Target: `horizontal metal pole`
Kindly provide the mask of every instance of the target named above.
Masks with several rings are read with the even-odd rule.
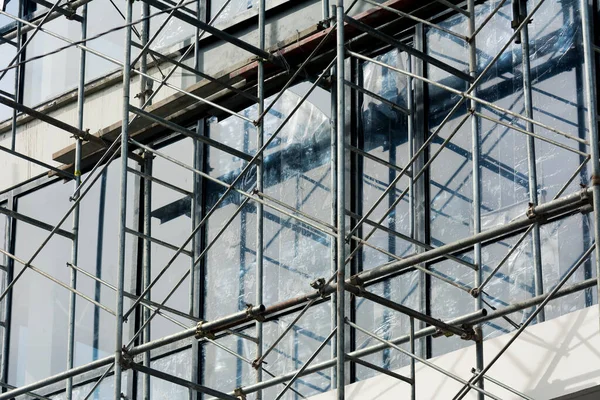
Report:
[[[436,248],[399,261],[389,263],[357,274],[360,281],[365,282],[376,279],[412,266],[436,259],[448,254],[467,249],[477,243],[482,243],[491,239],[514,232],[527,227],[535,222],[539,222],[543,223],[544,215],[556,212],[564,212],[576,210],[583,206],[589,205],[592,194],[592,190],[588,188],[581,191],[553,201],[536,206],[530,209],[530,216],[524,215],[506,224],[493,228],[487,230],[469,237]],[[331,291],[336,288],[330,287]]]
[[[69,20],[74,20],[81,23],[84,19],[79,15],[77,14],[75,10],[70,9],[67,4],[63,7],[56,7],[52,10],[64,16]],[[45,0],[31,0],[31,1],[49,9],[53,8],[53,4]],[[48,21],[49,17],[45,20]]]
[[[199,135],[195,132],[170,121],[134,106],[130,104],[129,109],[134,113],[168,128],[173,131],[182,134],[195,140],[199,141],[224,152],[247,161],[253,160],[252,156],[215,140],[203,135]]]
[[[27,395],[37,399],[46,400],[53,400],[48,397],[43,396],[33,393],[27,393]],[[0,387],[8,389],[15,389],[18,387],[2,382],[0,382]]]
[[[130,167],[127,168],[128,172],[132,173],[146,180],[160,185],[187,196],[191,196],[194,194],[191,192],[186,190],[162,180]]]
[[[371,337],[391,347],[433,369],[447,376],[456,381],[468,386],[468,387],[496,400],[503,400],[498,397],[474,385],[454,374],[440,367],[433,363],[415,355],[390,342],[359,326],[347,319],[346,323],[355,329],[360,331],[366,335]]]
[[[286,381],[295,375],[297,371],[291,371],[273,379],[244,387],[240,390],[245,394],[249,394],[281,383]],[[384,344],[378,344],[366,348],[347,353],[346,356],[359,358],[374,354],[390,347]],[[303,376],[316,372],[330,368],[336,365],[336,358],[316,364],[307,368],[302,375]],[[447,322],[454,325],[459,325],[464,323],[468,323],[476,318],[486,314],[486,310],[482,310],[462,316],[457,318]],[[415,332],[415,339],[432,335],[436,333],[436,327],[428,327]],[[410,339],[408,334],[391,340],[392,343],[399,344],[408,343]]]
[[[470,15],[469,12],[462,8],[446,0],[435,0],[435,1],[448,7],[468,17]]]
[[[348,51],[348,54],[353,57],[359,59],[384,67],[399,73],[422,81],[445,90],[452,93],[460,96],[464,99],[468,99],[506,114],[527,122],[531,123],[544,129],[569,139],[589,146],[589,142],[586,140],[559,130],[535,120],[512,111],[485,100],[481,99],[470,94],[470,91],[464,92],[438,82],[398,68],[374,59],[352,51]],[[583,153],[583,155],[587,155],[587,153]]]
[[[156,51],[151,49],[145,50],[151,55],[161,59],[164,62],[173,64],[177,67],[189,72],[195,75],[208,80],[221,86],[254,102],[258,101],[257,97],[228,83],[203,72],[195,69],[187,65],[180,61],[162,54],[162,53]],[[132,43],[132,46],[142,49],[144,47],[137,43]],[[133,62],[132,65],[136,65]],[[178,57],[181,59],[183,57]]]
[[[381,102],[406,115],[410,115],[411,114],[410,110],[395,103],[377,94],[351,82],[352,81],[345,80],[345,84],[350,87],[368,96]]]
[[[461,79],[471,83],[474,81],[474,77],[447,64],[427,54],[417,50],[410,46],[406,45],[398,40],[366,24],[346,15],[345,20],[348,24],[353,26],[360,30],[377,39],[404,52],[429,64],[439,68]]]
[[[24,160],[35,164],[52,171],[68,179],[75,179],[75,175],[69,172],[65,171],[53,166],[43,162],[35,158],[29,156],[12,150],[3,146],[0,146],[0,151],[2,151]]]
[[[267,60],[273,60],[273,58],[269,52],[260,49],[242,40],[212,26],[196,18],[186,14],[178,10],[176,10],[172,15],[180,20],[207,32],[218,38],[228,42],[261,58]],[[141,0],[160,10],[168,10],[172,7],[157,0]]]
[[[365,219],[364,223],[380,230],[384,232],[397,237],[424,249],[429,250],[435,249],[434,247],[418,240],[387,227],[369,219]],[[471,263],[458,257],[449,254],[444,256],[447,259],[457,263],[468,267],[474,270],[478,270],[478,267]],[[359,215],[348,210],[347,209],[346,214],[355,219],[360,219]]]
[[[23,222],[37,227],[48,231],[52,231],[56,227],[46,223],[17,212],[12,210],[7,209],[3,207],[0,207],[0,213],[16,219]],[[75,238],[73,233],[59,228],[56,230],[56,234],[69,239],[72,240]]]
[[[111,356],[103,358],[81,366],[79,367],[73,368],[58,374],[28,385],[22,386],[4,393],[0,394],[0,400],[5,400],[12,399],[16,397],[50,385],[68,379],[66,378],[77,376],[109,364],[114,360],[114,356],[112,354]]]
[[[458,336],[464,339],[469,339],[471,335],[463,329],[446,323],[431,316],[427,315],[405,306],[355,286],[346,283],[345,289],[356,296],[361,297],[383,306],[419,320],[437,328],[444,333],[450,333]]]
[[[54,126],[67,132],[82,140],[91,142],[99,145],[105,147],[106,145],[104,141],[86,131],[81,130],[48,115],[35,110],[6,97],[0,95],[0,104],[4,105]]]
[[[363,360],[359,358],[351,356],[347,354],[344,356],[350,361],[361,365],[378,372],[389,376],[409,384],[411,385],[414,383],[412,379],[408,378],[389,370],[383,368],[369,362]]]
[[[384,5],[384,4],[377,3],[371,0],[363,0],[363,1],[376,7],[391,12],[400,16],[400,17],[407,18],[422,24],[429,26],[433,28],[444,32],[448,34],[459,38],[465,41],[469,40],[468,36],[462,35],[444,27],[433,23],[429,21],[401,11]]]
[[[501,382],[497,380],[486,375],[484,375],[484,379],[520,397],[527,400],[534,400],[534,399],[520,392]],[[479,372],[476,368],[472,368],[471,372],[475,375]]]
[[[539,140],[543,141],[566,150],[585,157],[589,156],[589,154],[573,148],[564,144],[548,138],[542,136],[521,128],[513,124],[499,120],[499,119],[491,117],[480,112],[475,112],[475,115],[494,123],[508,128],[532,137]]]
[[[177,251],[178,247],[169,243],[163,241],[153,237],[144,234],[135,230],[126,227],[125,232],[132,235],[142,239],[147,240],[151,242],[172,250]],[[191,251],[185,250],[181,250],[181,253],[186,255],[189,257],[193,257],[193,253]]]
[[[40,269],[29,263],[4,250],[0,249],[0,253],[1,253],[17,262],[23,266],[23,270],[30,269],[35,272],[71,292],[96,306],[102,309],[110,314],[115,315],[114,311],[110,309],[102,304],[92,299],[86,295],[67,284]]]
[[[132,369],[137,371],[175,384],[181,386],[189,388],[193,391],[217,397],[217,398],[231,400],[239,400],[238,398],[193,382],[179,378],[173,375],[163,372],[132,362],[130,365]]]
[[[176,315],[195,322],[200,322],[201,319],[193,316],[186,313],[164,305],[161,305],[152,300],[142,299],[140,303],[151,307],[156,308],[160,307],[161,311],[165,311],[172,314]],[[85,275],[97,282],[101,283],[115,292],[117,288],[109,283],[97,277],[93,274],[70,263],[67,263],[68,266]],[[124,291],[124,296],[125,296],[131,299],[137,299],[137,295]]]
[[[470,246],[473,242],[484,241],[507,234],[531,224],[536,220],[523,217],[507,224],[433,250],[422,253],[428,259],[438,258],[440,253],[446,253],[460,250]],[[6,393],[0,394],[0,400],[8,399],[37,389],[42,387],[111,363],[115,359],[111,356],[80,367],[69,370],[41,381],[30,384]],[[518,304],[501,309],[489,314],[484,310],[446,322],[453,325],[466,323],[477,324],[530,307],[543,301],[544,296],[540,296]],[[562,212],[569,209],[573,209],[589,203],[587,196],[591,195],[592,190],[588,189],[533,208],[534,214],[541,218],[546,214],[557,210]],[[166,337],[132,348],[130,354],[137,355],[196,335],[196,328],[191,328]],[[214,332],[246,323],[253,319],[247,313],[242,311],[214,321],[203,323],[202,328],[207,331]],[[263,306],[255,307],[253,312],[260,313],[266,317],[272,314],[304,304],[314,298],[320,297],[321,293],[316,291],[271,306],[264,310]],[[289,380],[296,372],[285,374],[276,378],[243,388],[243,393],[251,393]],[[595,278],[562,290],[556,293],[556,298],[591,287],[597,283]],[[378,345],[348,353],[352,356],[360,357],[378,352],[389,346]],[[335,366],[335,359],[308,367],[303,375]],[[415,338],[436,334],[436,328],[429,327],[415,332]],[[398,262],[384,265],[375,271],[376,276],[383,276],[382,271],[396,271],[392,266]],[[405,335],[390,342],[397,344],[408,342],[409,336]]]
[[[45,12],[35,18],[32,22],[36,22],[39,20],[45,19],[46,23],[62,17],[63,16],[60,12],[56,11],[50,12]],[[80,7],[91,2],[93,0],[77,0],[66,3],[65,7],[71,10],[76,11]],[[16,28],[9,31],[0,36],[2,38],[7,40],[11,40],[17,38],[17,32]],[[21,34],[24,34],[34,29],[34,27],[26,26],[21,27]],[[47,18],[46,17],[47,14],[51,14]]]
[[[18,388],[0,395],[0,400],[6,400],[64,380],[111,364],[114,362],[114,356],[112,355],[66,371],[53,376]],[[292,378],[296,372],[292,372],[277,377],[243,389],[243,393],[249,393],[285,382]],[[473,320],[478,317],[485,315],[485,310],[481,310],[455,319],[448,322],[454,324],[462,324]],[[388,347],[386,346],[377,345],[350,353],[351,356],[360,357],[375,353]],[[184,334],[180,333],[172,335],[164,340],[160,339],[161,343],[168,344],[175,342],[174,337],[184,339],[195,335],[195,328],[186,330]],[[308,367],[303,375],[313,372],[314,367],[318,370],[329,368],[335,364],[335,359]],[[159,341],[148,342],[143,349],[134,348],[128,352],[131,355],[137,355],[149,350],[145,348],[153,342],[152,349],[162,347],[155,343]],[[415,333],[415,339],[436,333],[435,328],[429,327]],[[222,321],[228,324],[235,319],[240,318],[241,313],[237,313],[231,316],[223,318],[218,321]],[[217,321],[212,323],[204,323],[203,326],[208,326],[212,328],[217,325]],[[251,388],[258,385],[262,385],[255,390]],[[398,342],[392,341],[397,344],[404,343],[403,341]],[[402,337],[396,340],[402,340]],[[268,384],[274,381],[276,383]],[[261,387],[266,384],[268,386]]]

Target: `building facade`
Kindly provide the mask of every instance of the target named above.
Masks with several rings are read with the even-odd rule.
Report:
[[[595,398],[600,382],[598,291],[599,254],[594,240],[600,230],[600,167],[596,99],[598,2],[594,0],[387,0],[211,0],[75,1],[4,0],[0,15],[0,224],[3,234],[0,279],[0,398],[105,399],[204,399],[477,398]]]

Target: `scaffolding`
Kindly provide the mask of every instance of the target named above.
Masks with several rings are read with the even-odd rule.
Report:
[[[11,70],[16,71],[14,93],[0,92],[0,104],[12,108],[12,148],[0,147],[1,151],[47,169],[49,174],[72,182],[71,206],[57,224],[49,224],[15,211],[10,204],[0,209],[12,226],[19,219],[49,232],[32,256],[21,260],[10,247],[2,251],[8,284],[0,295],[5,315],[10,314],[12,294],[24,274],[38,273],[70,292],[67,365],[64,372],[16,388],[7,383],[9,324],[4,324],[0,400],[25,395],[46,399],[48,386],[64,383],[66,399],[73,399],[74,378],[93,371],[95,384],[83,399],[89,399],[106,376],[114,376],[114,399],[122,398],[124,391],[123,374],[129,370],[140,374],[144,399],[150,397],[150,376],[173,383],[210,398],[239,399],[276,386],[278,400],[291,392],[304,398],[294,384],[299,378],[328,370],[338,399],[344,399],[350,365],[359,365],[411,385],[413,400],[418,396],[414,367],[417,363],[430,367],[464,386],[452,397],[458,400],[475,390],[481,398],[500,398],[483,387],[486,379],[522,398],[531,398],[485,374],[532,323],[545,321],[544,308],[551,300],[600,286],[600,251],[594,241],[553,287],[544,288],[540,227],[579,213],[593,213],[593,237],[600,238],[600,164],[596,96],[596,48],[593,27],[595,1],[580,0],[587,137],[576,136],[536,119],[533,106],[528,26],[546,0],[536,0],[528,11],[524,1],[513,0],[513,34],[481,68],[476,38],[507,2],[499,0],[486,16],[475,16],[476,1],[355,0],[346,4],[322,1],[322,23],[273,48],[266,48],[266,0],[258,0],[257,19],[258,43],[249,43],[213,25],[230,0],[208,21],[206,0],[142,0],[142,19],[133,20],[133,1],[126,1],[124,23],[115,30],[124,34],[125,51],[122,62],[89,46],[87,0],[44,2],[49,10],[32,20],[24,17],[20,0],[18,16],[0,10],[0,15],[16,20],[15,29],[1,35],[0,42],[17,50],[8,67],[0,71],[0,80]],[[331,149],[331,221],[322,220],[266,193],[264,184],[266,152],[317,86],[331,93],[330,143]],[[414,189],[421,184],[439,154],[450,145],[459,129],[469,125],[472,139],[472,235],[435,248],[415,233]],[[201,299],[203,276],[199,267],[209,251],[247,204],[255,205],[255,302],[239,312],[214,320],[203,320]],[[271,210],[324,236],[331,244],[331,273],[312,282],[303,295],[266,305],[263,286],[266,210]],[[527,137],[529,205],[509,222],[487,229],[482,227],[481,123],[485,120]],[[78,48],[80,60],[76,126],[21,103],[19,78],[24,65],[44,55],[25,60],[24,51],[36,35],[49,35],[65,43],[59,50]],[[116,286],[78,266],[80,204],[115,160],[120,160],[118,267]],[[406,115],[411,158],[401,167],[362,150],[350,140],[349,110],[353,95],[367,95]],[[473,312],[445,321],[369,290],[375,284],[400,278],[403,272],[415,270],[431,279],[462,289],[473,303]],[[93,134],[86,130],[84,120],[86,89],[86,56],[90,53],[122,68],[122,119]],[[332,317],[332,330],[299,369],[279,375],[269,373],[265,360],[312,307],[329,303]],[[78,296],[116,319],[114,354],[78,366],[74,365],[75,309]],[[495,309],[484,302],[483,291],[531,234],[536,296]],[[152,236],[151,214],[152,182],[191,197],[192,228],[184,243],[172,245]],[[515,42],[522,47],[522,86],[525,110],[523,114],[477,95],[489,72]],[[202,384],[198,378],[199,346],[209,343],[253,366],[257,382],[225,392]],[[538,198],[535,147],[540,141],[579,155],[583,160],[551,200],[543,202]],[[420,339],[453,336],[473,342],[477,349],[472,376],[465,379],[434,364],[415,348]],[[350,209],[348,159],[364,158],[395,171],[378,198],[361,215]],[[57,165],[15,151],[18,124],[36,119],[72,135],[76,143],[54,155]],[[357,61],[379,66],[406,79],[409,99],[405,107],[369,90],[351,77],[351,65]],[[400,337],[388,338],[364,328],[352,317],[357,297],[410,317],[410,330]],[[422,31],[424,26],[446,33],[468,49],[468,73],[435,57],[419,43],[403,40],[406,32]],[[251,154],[203,134],[205,117],[235,118],[256,128],[256,152]],[[202,72],[200,40],[206,34],[249,53],[251,60],[215,75]],[[437,88],[457,99],[440,123],[419,141],[415,106],[424,100],[417,87]],[[150,351],[192,339],[192,375],[186,380],[151,367]],[[71,240],[70,282],[64,282],[34,265],[44,248],[56,234]],[[493,359],[484,359],[482,325],[534,307],[522,324],[513,323],[516,331]],[[175,56],[152,50],[152,44],[169,21],[190,25],[196,30],[191,44]],[[297,82],[312,82],[308,91],[272,133],[265,135],[265,118],[285,92]],[[239,174],[227,182],[210,175],[204,166],[203,148],[212,148],[244,162]],[[142,289],[138,294],[125,291],[126,242],[130,235],[141,242]],[[193,193],[152,175],[155,157],[171,162],[195,174]],[[194,140],[194,162],[192,166],[157,149],[152,143],[174,134]],[[128,228],[127,184],[132,175],[144,181],[140,230]],[[160,302],[151,300],[150,290],[166,283],[163,277],[182,253],[191,257],[190,267]],[[367,361],[364,357],[392,349],[410,357],[410,373],[407,377]],[[243,199],[210,241],[203,233],[208,221],[231,192]],[[509,237],[517,239],[486,277],[482,269],[482,247]],[[84,276],[116,292],[115,304],[102,304],[76,288],[78,276]],[[444,258],[473,274],[473,286],[467,287],[426,265]],[[386,219],[402,200],[410,202],[411,233],[407,236],[386,226]],[[415,246],[415,253],[401,255],[374,245],[369,239],[379,231]],[[350,267],[365,246],[393,260],[352,274]],[[70,18],[81,24],[81,40],[72,40],[47,28],[51,20]],[[150,340],[150,322],[158,315],[182,327],[178,333]],[[255,345],[255,359],[251,361],[221,342],[234,334]],[[189,310],[179,310],[166,303],[187,278],[191,282]],[[295,316],[271,344],[264,340],[263,325],[289,315]],[[208,181],[224,190],[210,208],[195,201]],[[461,33],[439,24],[441,17],[458,13],[468,18],[467,31]],[[150,256],[153,243],[175,251],[166,265],[153,265]],[[408,56],[407,68],[391,65],[377,56],[392,48]],[[427,66],[433,66],[463,82],[464,89],[428,77]],[[594,258],[596,276],[568,285],[575,271]],[[177,69],[194,75],[198,82],[184,89],[169,81]],[[352,349],[348,341],[357,331],[379,343],[362,349]],[[584,169],[591,168],[591,180],[577,192],[564,194]],[[374,211],[390,197],[404,177],[409,183],[382,214]],[[132,336],[123,329],[132,314],[141,322]],[[160,64],[172,69],[160,78],[148,71]],[[328,345],[332,349],[329,361],[313,362]],[[175,93],[154,104],[153,99],[164,87]],[[249,173],[257,177],[251,190],[241,184]],[[160,26],[151,36],[150,21],[161,18]],[[255,327],[255,337],[244,337],[244,328]],[[466,106],[467,111],[451,129],[451,122]],[[255,105],[256,119],[241,111]],[[351,13],[356,4],[366,6],[366,11]],[[139,88],[132,87],[133,77],[139,77]],[[139,30],[139,44],[131,38]],[[141,170],[130,167],[132,162],[140,164]],[[192,66],[183,62],[193,56]],[[128,308],[123,299],[133,300]]]

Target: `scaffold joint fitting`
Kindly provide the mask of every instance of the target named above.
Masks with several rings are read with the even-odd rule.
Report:
[[[247,303],[245,312],[248,317],[260,322],[264,322],[265,320],[263,313],[265,310],[264,304],[256,307],[251,304]]]
[[[215,339],[215,335],[211,332],[203,329],[203,324],[207,321],[201,321],[197,323],[196,327],[195,338],[198,339],[206,338],[211,340]]]

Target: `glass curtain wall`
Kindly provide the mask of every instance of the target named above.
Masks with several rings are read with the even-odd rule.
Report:
[[[386,228],[369,237],[369,246],[351,245],[353,273],[366,270],[422,250],[423,246],[412,244],[405,237],[423,237],[426,245],[436,247],[473,235],[472,133],[470,121],[461,125],[468,112],[466,105],[455,114],[428,150],[424,160],[441,151],[424,177],[428,187],[420,192],[404,175],[356,234],[365,238],[375,222]],[[367,213],[417,150],[415,122],[426,121],[418,130],[431,135],[460,97],[430,84],[417,94],[418,84],[399,73],[374,64],[355,64],[353,81],[387,101],[353,91],[351,156],[350,217]],[[256,298],[256,205],[234,191],[221,200],[203,231],[206,245],[224,231],[200,263],[201,285],[195,288],[187,275],[165,305],[188,314],[191,299],[201,302],[199,319],[212,320],[246,309]],[[332,218],[330,95],[324,89],[316,89],[264,152],[264,194],[329,224]],[[582,51],[578,1],[545,2],[529,27],[534,119],[581,138],[588,138],[582,94]],[[8,375],[10,384],[21,385],[61,372],[65,368],[69,291],[28,270],[13,297]],[[264,208],[264,304],[272,304],[309,291],[311,282],[331,276],[331,236],[280,212],[283,206]],[[482,230],[506,223],[525,211],[529,201],[529,174],[526,135],[480,117],[479,126]],[[150,213],[152,234],[151,277],[156,277],[191,233],[195,173],[158,156],[152,160],[152,176],[181,189],[153,183],[151,209],[144,210],[140,180],[130,175],[127,227],[140,232],[143,213]],[[450,259],[425,266],[437,275],[453,280],[462,290],[416,269],[368,288],[371,292],[444,320],[474,311],[474,300],[467,291],[474,283],[474,270]],[[115,162],[82,203],[78,266],[114,286],[117,261],[119,166]],[[255,372],[248,362],[256,359],[255,330],[252,326],[242,332],[246,337],[231,335],[219,341],[229,352],[210,343],[201,344],[199,380],[206,385],[226,392],[255,382]],[[589,215],[580,214],[540,227],[544,284],[547,289],[557,282],[592,242]],[[330,304],[326,302],[310,309],[266,359],[265,368],[277,375],[298,369],[332,330]],[[531,233],[493,278],[483,294],[488,309],[535,296]],[[478,97],[520,114],[525,114],[521,43],[513,43],[489,72],[476,92]],[[77,298],[75,366],[112,354],[114,323],[113,317],[87,301]],[[580,155],[535,139],[538,201],[550,202],[583,159]],[[67,211],[73,185],[54,182],[16,197],[17,211],[52,225]],[[408,333],[409,318],[357,297],[351,316],[358,324],[389,339]],[[251,156],[257,152],[256,127],[232,117],[207,121],[206,135]],[[508,3],[485,27],[477,44],[477,69],[481,72],[513,32],[511,27],[512,9]],[[461,39],[429,27],[422,38],[428,54],[468,73],[468,48]],[[69,282],[70,239],[57,234],[32,264],[65,282]],[[231,184],[248,163],[215,148],[205,148],[204,165],[197,166],[214,178]],[[192,349],[188,342],[162,353],[153,353],[152,367],[192,380]],[[151,301],[161,302],[189,270],[198,251],[189,244],[151,292]],[[288,90],[265,117],[265,141],[275,133],[310,85],[305,83]],[[12,242],[17,257],[28,259],[49,231],[17,220]],[[126,262],[126,290],[133,294],[141,293],[142,240],[128,234]],[[548,319],[588,306],[597,300],[590,292],[580,292],[551,303],[545,314]],[[189,166],[194,166],[194,140],[171,137],[155,148]],[[482,247],[482,266],[486,278],[518,239],[519,235]],[[293,388],[304,396],[331,390],[331,374],[326,370],[298,379]],[[151,338],[160,338],[193,325],[193,321],[174,315],[171,321],[159,315],[151,323]],[[82,276],[78,279],[78,290],[111,308],[115,291]],[[418,352],[435,356],[472,344],[455,338],[441,338],[419,344]],[[528,310],[484,326],[486,338],[512,331],[530,314]],[[421,62],[395,50],[382,52],[376,59],[400,69],[415,69]],[[179,399],[188,398],[188,390],[152,377],[151,395]],[[391,370],[408,364],[408,359],[394,351],[385,351],[365,358],[370,362]],[[438,68],[425,65],[428,79],[465,91],[467,83]],[[205,179],[202,186],[204,213],[213,208],[225,191],[223,186]],[[264,346],[272,344],[295,316],[291,315],[264,324]],[[463,34],[468,24],[463,15],[453,15],[438,22],[446,28]],[[478,112],[526,130],[526,124],[482,105]],[[256,184],[256,169],[253,165],[235,187],[251,194]],[[590,180],[587,167],[563,194],[573,193]],[[477,6],[477,25],[500,2],[490,1]],[[375,343],[356,332],[350,347],[357,350]],[[352,370],[352,380],[368,379],[374,372],[358,366]],[[594,276],[590,263],[573,276],[573,283]],[[96,399],[110,396],[110,378],[96,391]],[[137,313],[125,330],[128,339],[141,321]],[[536,127],[535,132],[565,144],[573,143]],[[331,343],[321,353],[314,362],[330,359]],[[256,119],[256,106],[241,111],[247,118]],[[278,386],[265,390],[264,397],[271,398],[282,388]],[[465,262],[474,262],[471,250],[458,255]],[[254,3],[233,1],[229,7],[251,7]],[[417,109],[414,97],[419,94],[427,109]],[[137,399],[141,397],[141,374],[136,374]],[[91,388],[87,383],[75,389],[83,395]],[[450,143],[442,148],[443,141],[456,129]],[[298,393],[288,391],[287,398],[299,398]],[[173,44],[166,32],[163,45]],[[98,76],[104,69],[99,67],[89,77]],[[189,33],[172,36],[176,42]],[[425,213],[416,212],[425,203]]]

